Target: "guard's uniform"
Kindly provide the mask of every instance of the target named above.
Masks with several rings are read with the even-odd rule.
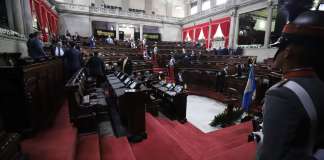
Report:
[[[315,148],[313,149],[323,148],[324,144],[324,84],[315,74],[312,70],[289,72],[286,76],[286,80],[280,82],[276,85],[268,90],[265,97],[265,102],[263,108],[264,117],[263,130],[264,135],[262,144],[258,151],[258,159],[263,160],[304,160],[313,159],[306,153],[307,149],[307,145],[309,141],[311,125],[310,119],[296,94],[284,86],[285,82],[292,81],[296,82],[306,90],[313,102],[317,112],[318,122],[315,140]]]

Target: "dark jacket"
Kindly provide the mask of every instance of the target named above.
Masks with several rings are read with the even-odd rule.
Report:
[[[100,76],[104,76],[105,66],[105,65],[102,59],[97,56],[94,56],[90,58],[86,66],[87,66],[87,67],[89,71],[90,76],[95,76],[93,77]]]
[[[258,149],[258,156],[260,160],[305,160],[312,159],[306,155],[306,146],[307,146],[310,128],[310,120],[303,106],[295,94],[285,87],[279,87],[267,91],[265,99],[264,110],[264,117],[263,128],[264,138],[262,146]],[[317,78],[295,78],[290,80],[292,80],[296,82],[306,90],[312,99],[316,109],[318,117],[317,136],[315,142],[315,149],[324,147],[324,101],[323,97],[324,93],[324,83]]]
[[[128,73],[126,74],[131,75],[133,71],[132,61],[129,59],[128,59],[125,65],[124,69],[124,73]]]
[[[64,58],[66,69],[70,74],[72,74],[79,70],[80,68],[81,70],[82,64],[82,57],[79,51],[80,50],[78,50],[74,48],[71,48],[65,52],[64,57]]]
[[[29,56],[33,58],[34,59],[38,59],[46,56],[46,55],[43,49],[43,45],[41,41],[37,38],[34,38],[32,39],[28,42],[27,43],[29,54]]]

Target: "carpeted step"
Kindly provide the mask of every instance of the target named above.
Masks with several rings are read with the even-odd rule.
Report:
[[[223,153],[210,155],[208,158],[204,159],[205,160],[253,160],[257,157],[255,157],[256,153],[256,146],[254,142],[250,142],[252,143],[247,143],[238,147],[234,148],[230,150],[224,151]]]
[[[171,138],[167,131],[158,120],[157,120],[152,116],[148,114],[146,114],[146,123],[148,138],[145,140],[139,143],[132,144],[132,149],[136,159],[141,160],[190,160],[192,159],[179,145],[173,138]]]
[[[133,153],[129,143],[126,137],[117,138],[112,136],[103,136],[101,137],[100,138],[100,148],[101,160],[135,160],[135,157]]]
[[[66,102],[59,112],[54,123],[52,127],[43,131],[39,133],[34,137],[29,139],[24,140],[21,144],[23,153],[27,154],[31,160],[75,160],[75,155],[77,140],[77,130],[70,123],[68,117],[69,117],[68,110],[68,106]]]
[[[180,126],[184,124],[181,124],[175,121],[171,121],[166,119],[158,118],[156,119],[161,123],[163,127],[167,132],[172,139],[177,142],[182,149],[193,159],[201,159],[203,151],[204,144],[200,141],[202,137],[201,137],[194,132],[190,131],[189,129],[185,129],[184,133],[179,130],[183,130],[183,127]]]
[[[82,135],[80,135],[78,141],[77,149],[76,153],[76,160],[100,160],[99,142],[98,134],[94,133],[96,134]]]

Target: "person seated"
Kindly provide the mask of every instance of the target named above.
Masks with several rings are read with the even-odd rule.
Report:
[[[103,60],[99,57],[99,53],[96,51],[95,51],[93,56],[91,57],[86,65],[87,69],[88,67],[89,75],[92,77],[96,78],[97,82],[97,86],[98,85],[105,81],[104,80],[105,65]]]
[[[114,42],[113,40],[109,35],[105,41],[106,43],[111,45],[115,43]]]

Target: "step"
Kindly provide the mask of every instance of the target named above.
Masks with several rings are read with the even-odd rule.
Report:
[[[253,142],[251,142],[226,151],[220,154],[214,154],[203,160],[251,160],[256,159],[256,144]]]
[[[101,136],[100,139],[100,154],[102,159],[100,160],[136,160],[129,143],[126,137],[123,137],[117,138],[113,136]]]
[[[68,106],[66,102],[60,110],[55,120],[52,127],[48,129],[44,130],[39,133],[34,137],[21,141],[21,145],[23,153],[27,154],[31,160],[75,160],[75,154],[77,143],[77,130],[72,125],[69,121]]]
[[[161,123],[152,116],[150,114],[146,114],[146,124],[147,132],[148,136],[147,139],[139,143],[132,144],[131,146],[136,159],[141,160],[192,160],[192,159],[181,147],[168,133],[166,129],[163,127]]]
[[[203,152],[204,145],[198,140],[201,140],[201,137],[194,132],[193,132],[188,129],[185,130],[184,133],[179,130],[184,129],[179,126],[183,124],[177,124],[177,122],[168,120],[160,119],[157,120],[162,124],[162,125],[172,139],[177,142],[182,149],[193,159],[201,159]]]
[[[81,135],[79,136],[78,141],[77,149],[76,153],[76,160],[100,160],[99,141],[98,134],[94,133],[95,134]]]

